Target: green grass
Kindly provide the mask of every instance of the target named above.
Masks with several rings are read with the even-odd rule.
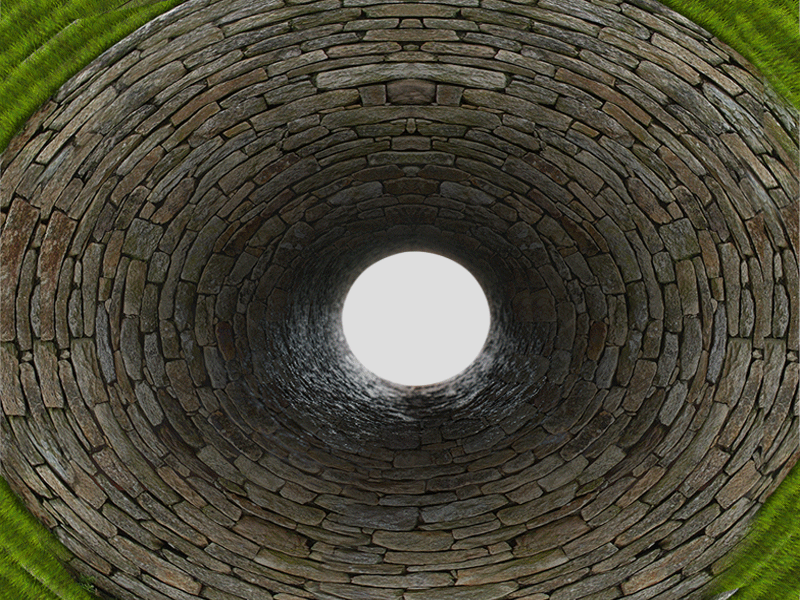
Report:
[[[0,479],[0,570],[0,600],[92,600],[93,596],[73,580],[62,564],[70,555],[52,534],[28,512],[17,497],[13,494],[4,480]]]
[[[66,80],[121,38],[182,0],[0,0],[0,152],[27,120]],[[663,0],[669,6],[711,31],[756,65],[779,93],[800,109],[800,31],[796,0]],[[800,467],[794,469],[761,511],[734,564],[718,581],[718,590],[741,589],[734,600],[796,600],[800,594],[800,520],[796,516],[800,503]],[[87,600],[93,597],[72,579],[61,564],[69,554],[11,493],[6,483],[0,478],[0,600]]]
[[[797,515],[800,504],[800,463],[792,470],[778,489],[768,498],[741,547],[734,555],[733,565],[716,581],[716,591],[721,592],[740,588],[734,600],[776,600],[800,598],[800,519]]]
[[[797,0],[661,0],[667,5],[704,27],[740,53],[757,67],[772,84],[774,88],[800,109],[800,30]]]
[[[66,81],[97,56],[121,39],[158,15],[179,4],[182,0],[150,1],[131,6],[124,0],[0,0],[2,15],[0,19],[0,128],[0,150],[4,149],[13,136],[33,113]]]

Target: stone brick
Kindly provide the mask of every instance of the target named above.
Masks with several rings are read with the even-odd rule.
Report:
[[[34,343],[34,362],[39,379],[44,405],[47,408],[63,408],[64,404],[64,397],[58,377],[58,373],[57,358],[55,348],[53,344],[36,340]]]
[[[513,583],[490,583],[490,584],[465,587],[454,587],[431,590],[406,592],[403,596],[404,600],[497,600],[507,597],[519,587]]]
[[[453,543],[453,536],[445,531],[415,532],[402,532],[376,531],[373,535],[373,543],[391,550],[414,552],[437,551],[441,551],[448,550]]]
[[[264,548],[260,550],[255,558],[255,562],[268,568],[279,572],[310,579],[316,581],[338,583],[347,583],[349,578],[346,574],[324,568],[309,560],[295,558],[291,558],[278,552]]]
[[[725,509],[728,508],[751,489],[760,478],[761,474],[757,471],[754,461],[749,461],[743,468],[738,471],[722,489],[717,496],[718,503]]]
[[[406,104],[410,105],[431,104],[434,100],[436,92],[436,85],[428,81],[409,79],[391,81],[386,85],[387,101],[392,104]]]
[[[0,286],[4,290],[15,290],[27,244],[33,231],[33,227],[38,215],[38,210],[23,200],[18,199],[12,203],[11,208],[5,219],[2,240],[0,244]],[[11,341],[16,337],[14,320],[15,314],[15,296],[9,293],[3,293],[0,297],[0,324],[2,324],[1,341]]]
[[[669,555],[644,569],[622,584],[623,593],[632,593],[655,584],[665,579],[674,572],[679,570],[710,546],[713,540],[706,536],[702,536],[681,547]]]
[[[618,268],[611,257],[606,254],[601,254],[596,256],[590,257],[587,260],[592,271],[600,284],[602,290],[607,294],[617,294],[624,293],[625,289],[623,280]]]
[[[507,504],[506,499],[500,495],[494,495],[458,501],[445,505],[426,507],[421,509],[420,517],[424,523],[431,523],[455,521],[487,513],[492,511]]]
[[[560,548],[553,550],[542,552],[529,557],[515,559],[495,565],[462,570],[457,572],[457,585],[479,585],[514,580],[529,576],[539,572],[551,569],[567,562],[567,557]]]
[[[498,512],[498,517],[505,525],[512,525],[526,522],[550,511],[555,510],[565,505],[574,498],[577,490],[577,485],[570,484],[560,489],[515,507],[506,508]]]
[[[0,348],[0,378],[0,384],[2,391],[2,404],[3,414],[7,416],[24,416],[26,413],[26,405],[20,384],[19,375],[19,363],[14,351],[10,344],[3,344]]]
[[[584,534],[589,530],[589,526],[579,517],[571,516],[554,522],[521,536],[515,540],[514,552],[515,556],[527,556],[562,546],[571,540]]]
[[[673,259],[678,260],[688,258],[700,252],[699,244],[695,233],[688,219],[681,219],[670,224],[662,226],[659,231],[662,238]]]

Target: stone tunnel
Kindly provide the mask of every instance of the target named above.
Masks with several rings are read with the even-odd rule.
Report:
[[[653,0],[442,0],[431,2],[353,0],[191,0],[136,31],[74,77],[32,117],[1,157],[0,370],[4,475],[29,508],[73,553],[71,566],[117,600],[585,600],[703,598],[761,505],[798,460],[798,113],[776,95],[744,59],[704,30]],[[340,316],[345,294],[357,275],[380,258],[410,249],[451,257],[475,275],[489,299],[493,323],[483,352],[465,372],[440,384],[411,388],[383,381],[359,365],[344,342]]]

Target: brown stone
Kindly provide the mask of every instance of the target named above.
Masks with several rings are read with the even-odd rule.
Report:
[[[55,298],[58,285],[59,271],[76,226],[76,223],[61,212],[57,211],[52,214],[42,245],[37,268],[37,274],[41,282],[41,302],[39,310],[41,322],[41,340],[51,340],[55,338]]]
[[[23,200],[17,199],[12,204],[4,224],[2,240],[0,244],[0,288],[4,290],[15,290],[27,244],[33,231],[33,226],[39,214],[38,210]],[[0,341],[12,341],[15,337],[15,318],[14,295],[6,292],[0,295],[0,324],[2,328]]]
[[[761,477],[753,461],[749,461],[745,466],[740,469],[720,491],[717,496],[717,500],[724,509],[728,508],[737,501],[752,488]]]
[[[20,384],[19,373],[19,364],[12,345],[4,343],[0,348],[0,385],[3,414],[7,416],[24,416],[26,413],[26,405]]]
[[[436,94],[436,86],[432,83],[426,81],[409,79],[389,82],[386,88],[388,101],[393,104],[429,104],[433,102]]]
[[[62,408],[64,405],[64,397],[58,377],[58,369],[56,351],[52,343],[36,340],[34,343],[34,362],[39,379],[45,408]]]

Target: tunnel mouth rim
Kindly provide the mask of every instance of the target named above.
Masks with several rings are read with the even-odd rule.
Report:
[[[405,251],[395,253],[373,262],[362,271],[347,290],[339,317],[348,349],[365,368],[385,381],[406,387],[417,388],[440,384],[457,377],[478,360],[487,343],[492,325],[491,313],[486,293],[472,272],[457,262],[438,253],[417,251]],[[445,321],[441,329],[435,328],[435,321]],[[456,317],[460,321],[457,334],[453,321]],[[428,331],[421,323],[434,327],[434,331]],[[457,356],[449,361],[444,355],[448,354]],[[425,357],[413,357],[421,351]]]
[[[320,432],[323,422],[330,426],[335,420],[325,405],[329,402],[346,401],[342,428],[331,427],[328,443],[346,445],[355,438],[365,444],[380,441],[380,436],[393,427],[425,428],[428,423],[465,415],[471,406],[482,412],[480,405],[511,345],[511,334],[514,330],[510,302],[490,272],[509,268],[497,256],[487,263],[465,249],[453,246],[444,238],[424,229],[410,226],[388,239],[367,241],[340,255],[310,247],[294,272],[299,274],[287,303],[288,312],[283,320],[266,325],[262,335],[281,344],[279,367],[294,375],[282,380],[261,381],[274,399],[276,383],[279,396],[286,400],[283,414],[297,424],[311,419],[313,424],[297,426],[297,431]],[[441,381],[420,385],[407,385],[382,378],[363,365],[349,348],[342,329],[341,314],[346,295],[355,280],[370,266],[387,257],[405,252],[426,252],[447,258],[467,270],[476,280],[487,300],[490,316],[485,342],[476,357],[460,372]],[[501,412],[512,411],[513,396],[489,404],[508,405]],[[268,395],[254,390],[256,402],[263,402]],[[349,426],[357,422],[367,425],[362,428]]]

